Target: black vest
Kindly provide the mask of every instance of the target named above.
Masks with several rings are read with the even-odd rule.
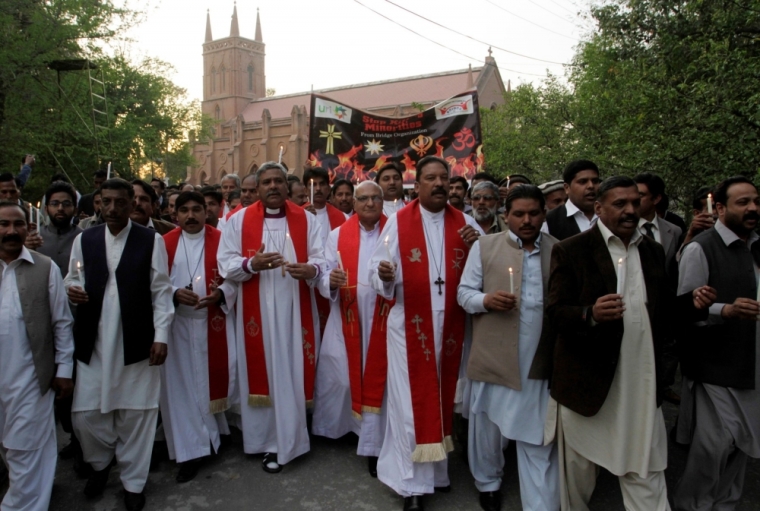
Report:
[[[154,328],[151,286],[151,271],[152,253],[155,240],[155,231],[132,223],[121,258],[115,272],[120,305],[125,365],[136,363],[149,358],[155,332]],[[109,272],[106,257],[105,232],[106,225],[102,224],[83,231],[81,241],[85,281],[85,290],[88,294],[89,302],[77,306],[76,319],[74,326],[75,358],[80,361],[89,364],[97,337]],[[112,318],[103,317],[104,323]]]
[[[550,234],[561,241],[577,234],[581,232],[574,217],[567,217],[567,210],[565,204],[552,210],[547,214],[546,219],[547,224]]]
[[[725,320],[722,324],[698,326],[693,328],[693,335],[685,337],[681,349],[682,370],[685,375],[698,382],[740,389],[755,389],[756,322],[744,320]],[[700,245],[707,259],[709,270],[709,285],[717,290],[717,303],[731,304],[739,297],[757,299],[757,286],[753,261],[760,263],[760,243],[753,243],[751,252],[744,241],[738,240],[727,247],[714,227],[695,237],[693,241]]]

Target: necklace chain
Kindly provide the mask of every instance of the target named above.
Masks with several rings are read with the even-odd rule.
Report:
[[[424,224],[424,219],[423,221],[423,229],[425,233],[427,244],[431,249],[429,251],[432,256],[439,280],[441,276],[441,266],[443,262],[443,256],[445,239],[442,241],[440,249],[440,259],[441,263],[440,266],[433,253],[429,236]],[[444,230],[444,237],[445,235],[445,228]]]
[[[190,270],[190,266],[191,262],[188,255],[187,251],[187,247],[183,236],[181,236],[181,240],[188,265],[187,269],[189,274],[190,280],[189,287],[192,287],[194,277],[196,273],[203,258],[205,251],[205,245],[202,249],[194,270],[191,275]]]
[[[284,257],[284,253],[285,245],[287,241],[287,236],[285,236],[279,248],[280,249],[275,251]],[[270,230],[267,223],[266,218],[264,220],[264,226],[267,233],[269,239],[274,243],[274,239]],[[272,248],[277,248],[276,246]]]

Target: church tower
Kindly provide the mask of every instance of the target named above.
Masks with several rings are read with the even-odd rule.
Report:
[[[213,40],[210,21],[210,13],[207,12],[205,39],[203,46],[204,87],[203,91],[202,112],[219,121],[224,122],[236,117],[253,100],[265,97],[266,93],[265,70],[265,46],[262,38],[259,14],[257,9],[257,15],[254,40],[240,36],[236,3],[234,4],[229,37]]]

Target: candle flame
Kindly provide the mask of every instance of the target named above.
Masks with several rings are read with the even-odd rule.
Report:
[[[390,235],[386,236],[384,243],[387,245],[389,241],[389,236]]]
[[[79,261],[77,261],[77,270],[81,270],[81,262]]]
[[[708,198],[712,199],[710,198],[712,198],[712,194],[710,193],[708,193]]]
[[[621,258],[620,257],[618,264],[622,264],[623,263],[623,259]]]
[[[512,267],[508,268],[509,273],[511,274],[513,273],[513,269],[511,268]]]

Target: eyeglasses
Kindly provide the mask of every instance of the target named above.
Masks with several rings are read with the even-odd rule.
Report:
[[[370,200],[371,200],[376,203],[380,203],[384,200],[381,196],[377,195],[372,195],[374,196],[359,196],[355,197],[355,200],[360,203],[363,204]]]
[[[483,196],[479,195],[475,195],[471,197],[472,202],[477,202],[481,200],[489,201],[494,200],[497,198],[491,195]]]
[[[65,208],[69,208],[73,206],[73,202],[68,200],[64,201],[59,201],[56,200],[49,202],[49,206],[56,208],[62,206]]]

